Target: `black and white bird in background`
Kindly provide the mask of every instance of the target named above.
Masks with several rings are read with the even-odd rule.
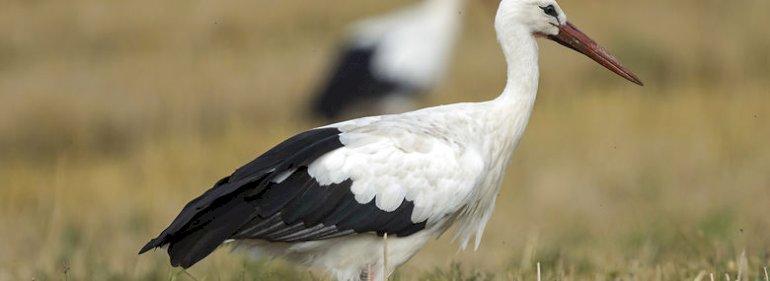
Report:
[[[610,54],[567,21],[567,16],[554,0],[501,0],[494,26],[507,63],[507,83],[498,98],[483,102],[446,105],[400,114],[361,118],[313,129],[290,138],[219,181],[209,190],[186,205],[174,221],[159,236],[142,247],[140,254],[157,247],[166,247],[172,265],[187,268],[197,263],[221,245],[227,244],[262,255],[281,257],[303,264],[327,269],[339,280],[383,280],[420,250],[428,241],[440,235],[453,225],[457,225],[455,236],[463,249],[471,242],[477,248],[494,207],[507,164],[525,130],[535,102],[539,78],[537,37],[545,37],[586,55],[624,78],[641,85],[641,81]]]
[[[363,20],[352,25],[329,76],[314,95],[310,105],[313,115],[328,120],[337,120],[341,117],[396,113],[400,113],[415,109],[415,103],[421,94],[428,92],[436,86],[444,75],[461,27],[462,10],[465,0],[424,0],[416,4],[383,16]]]

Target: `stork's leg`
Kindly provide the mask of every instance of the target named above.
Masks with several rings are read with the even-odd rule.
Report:
[[[367,269],[367,281],[374,281],[374,273],[372,265],[370,264]]]
[[[361,271],[360,276],[360,280],[363,281],[371,281],[372,279],[372,274],[373,276],[371,269],[372,269],[371,265],[367,265],[367,267]]]
[[[368,265],[365,269],[361,271],[360,276],[360,280],[363,281],[377,281],[380,280],[376,278],[376,270],[375,270],[373,265]]]

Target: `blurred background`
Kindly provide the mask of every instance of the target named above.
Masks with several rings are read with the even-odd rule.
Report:
[[[0,0],[0,280],[192,280],[169,267],[162,251],[136,256],[138,249],[167,225],[183,205],[221,177],[292,134],[321,124],[302,113],[332,60],[345,28],[351,22],[415,2],[410,0],[267,1],[263,0],[184,1]],[[461,278],[531,280],[538,261],[547,280],[688,280],[711,273],[724,280],[725,273],[748,280],[764,280],[762,269],[770,258],[770,17],[770,0],[683,0],[679,1],[564,0],[560,2],[572,21],[618,56],[646,82],[643,89],[616,77],[582,56],[547,41],[541,42],[541,89],[529,129],[514,157],[480,250],[459,252],[448,235],[433,243],[399,271],[401,280],[457,280]],[[503,88],[505,65],[492,28],[494,3],[470,0],[463,11],[463,28],[446,80],[419,104],[425,106],[494,98]],[[255,262],[221,249],[188,272],[199,280],[318,279],[325,275],[277,262]]]

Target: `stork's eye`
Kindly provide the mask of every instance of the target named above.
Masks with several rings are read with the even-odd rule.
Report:
[[[540,7],[545,13],[546,14],[553,17],[558,18],[558,14],[554,6],[552,5],[547,5],[549,6],[541,7]]]

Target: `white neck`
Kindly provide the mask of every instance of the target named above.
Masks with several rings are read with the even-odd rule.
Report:
[[[532,33],[522,26],[505,26],[498,16],[497,28],[498,39],[504,53],[507,64],[507,80],[505,88],[500,96],[481,107],[488,128],[484,136],[481,150],[485,153],[490,167],[489,174],[474,195],[475,200],[468,207],[461,218],[460,227],[456,236],[461,239],[462,247],[467,245],[471,237],[475,236],[475,246],[478,247],[486,223],[490,217],[495,204],[495,200],[501,185],[505,169],[515,148],[524,132],[533,108],[537,92],[539,75],[538,56],[538,46]]]
[[[486,114],[490,133],[487,144],[486,151],[495,159],[493,165],[501,169],[500,174],[507,164],[510,156],[524,133],[533,109],[537,93],[539,76],[538,55],[538,46],[535,38],[530,31],[522,26],[505,26],[499,22],[496,26],[498,31],[498,38],[507,62],[507,82],[501,96],[487,103],[491,106]]]
[[[537,93],[539,76],[538,55],[538,46],[534,36],[524,26],[506,26],[499,23],[496,25],[498,32],[498,38],[507,62],[507,80],[506,85],[500,96],[486,104],[490,107],[485,107],[486,122],[490,134],[486,141],[486,151],[497,159],[494,165],[504,168],[510,156],[525,130],[533,109]]]
[[[502,48],[507,64],[507,80],[506,85],[502,93],[495,101],[499,103],[507,104],[512,102],[533,101],[536,97],[539,80],[538,46],[534,36],[531,32],[522,26],[515,26],[511,24],[503,27],[500,23],[497,28],[498,32],[498,40]]]

